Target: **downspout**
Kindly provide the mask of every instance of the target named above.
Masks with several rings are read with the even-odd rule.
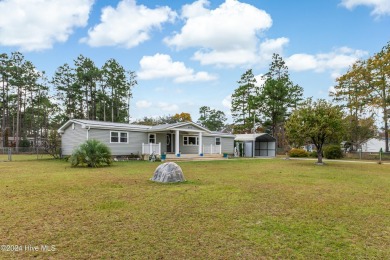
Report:
[[[255,155],[255,140],[253,140],[252,143],[252,156],[254,159]]]
[[[87,133],[87,137],[86,137],[88,141],[89,139],[89,134],[90,126],[88,126]]]

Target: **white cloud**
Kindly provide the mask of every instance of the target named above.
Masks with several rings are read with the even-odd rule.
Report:
[[[235,49],[231,50],[226,50],[220,51],[216,50],[208,51],[200,50],[195,52],[192,59],[199,61],[203,65],[212,65],[223,66],[234,67],[238,65],[242,65],[248,63],[254,63],[256,59],[256,55],[253,50],[247,49]]]
[[[53,44],[57,42],[65,42],[72,33],[75,28],[86,26],[91,8],[94,0],[69,0],[65,1],[61,0],[8,0],[6,1],[0,1],[0,8],[1,12],[0,19],[0,45],[9,46],[15,46],[20,47],[22,51],[34,51],[48,49],[52,48]]]
[[[340,4],[350,10],[360,5],[368,6],[373,8],[373,10],[370,14],[377,16],[390,15],[390,1],[388,0],[342,0]]]
[[[264,63],[268,64],[272,59],[272,55],[275,53],[282,55],[283,51],[283,48],[289,43],[289,39],[284,37],[280,37],[282,38],[272,39],[267,39],[263,42],[260,44],[259,53],[259,63]]]
[[[179,108],[178,105],[174,104],[172,104],[164,102],[159,102],[157,106],[163,111],[172,112],[177,112]]]
[[[260,87],[265,83],[265,80],[263,78],[264,75],[262,74],[258,74],[260,75],[255,76],[256,81],[256,85]]]
[[[328,88],[328,93],[331,94],[335,94],[336,92],[336,90],[334,86],[332,86]]]
[[[140,100],[136,102],[136,107],[139,108],[148,108],[152,106],[152,103],[146,100]]]
[[[211,10],[207,8],[209,1],[205,0],[199,0],[191,4],[183,6],[182,11],[182,18],[186,21],[180,32],[172,36],[164,39],[165,43],[178,49],[182,49],[195,47],[200,49],[194,53],[193,59],[198,61],[202,64],[210,64],[226,66],[233,66],[256,63],[258,54],[261,49],[259,37],[261,33],[269,29],[272,25],[272,20],[269,14],[249,4],[243,3],[236,0],[227,0],[215,9]]]
[[[341,76],[342,74],[340,72],[336,71],[331,73],[331,77],[334,81],[335,80]]]
[[[318,64],[317,59],[315,55],[305,54],[295,54],[291,56],[286,60],[287,66],[288,66],[290,70],[297,71],[313,70],[317,69]]]
[[[112,6],[108,6],[102,9],[101,23],[89,30],[88,37],[81,39],[81,42],[85,42],[89,45],[94,47],[101,46],[119,46],[129,48],[136,46],[150,38],[151,31],[154,29],[160,29],[162,24],[168,22],[173,22],[177,14],[168,7],[159,7],[155,9],[150,9],[143,5],[137,5],[135,0],[123,0],[117,4],[116,10]]]
[[[201,16],[206,15],[210,12],[209,11],[205,6],[209,6],[210,3],[206,0],[199,0],[195,2],[194,2],[191,4],[187,4],[182,7],[182,18],[186,18],[197,17]]]
[[[286,59],[286,63],[288,67],[291,71],[302,71],[313,70],[317,72],[330,71],[332,72],[332,76],[336,76],[340,70],[346,69],[359,59],[360,59],[368,54],[367,52],[360,50],[354,50],[350,48],[346,47],[342,47],[334,50],[328,53],[322,53],[313,55],[309,54],[295,54],[291,56]]]
[[[217,77],[206,72],[195,72],[193,69],[186,67],[184,63],[182,62],[173,61],[169,55],[157,53],[153,56],[144,56],[140,61],[140,66],[141,70],[137,74],[139,79],[150,80],[148,79],[167,78],[173,78],[174,82],[181,83],[189,82],[210,81],[217,79]]]
[[[231,95],[229,95],[225,97],[222,101],[222,105],[227,108],[231,109],[231,104],[232,98],[231,100]]]

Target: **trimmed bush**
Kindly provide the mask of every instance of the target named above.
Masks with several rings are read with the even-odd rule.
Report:
[[[304,149],[300,149],[294,148],[289,151],[289,156],[292,157],[308,157],[309,154]]]
[[[110,148],[101,142],[92,138],[91,140],[88,140],[75,149],[71,156],[69,160],[70,160],[72,166],[85,165],[89,167],[99,167],[105,164],[110,165],[112,161],[111,152]]]
[[[342,150],[341,149],[340,145],[331,145],[324,147],[324,157],[328,159],[338,159],[343,158],[344,155]]]

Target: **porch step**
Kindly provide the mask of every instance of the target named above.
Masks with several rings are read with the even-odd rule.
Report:
[[[216,160],[220,160],[227,159],[222,156],[223,155],[218,154],[201,156],[197,155],[181,155],[181,157],[177,157],[174,155],[169,156],[167,153],[166,163],[167,162],[171,162],[188,161],[205,161]]]

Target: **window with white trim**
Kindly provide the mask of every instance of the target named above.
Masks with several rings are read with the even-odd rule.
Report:
[[[194,145],[199,145],[199,141],[197,136],[183,136],[183,145],[185,145],[192,146],[190,145],[196,146]]]
[[[215,145],[221,145],[221,138],[220,137],[216,137],[215,140]]]
[[[152,133],[150,133],[148,138],[149,142],[150,143],[151,143],[155,144],[156,142],[156,134]]]
[[[117,132],[113,131],[111,132],[110,133],[110,143],[128,143],[128,133],[126,132]]]

